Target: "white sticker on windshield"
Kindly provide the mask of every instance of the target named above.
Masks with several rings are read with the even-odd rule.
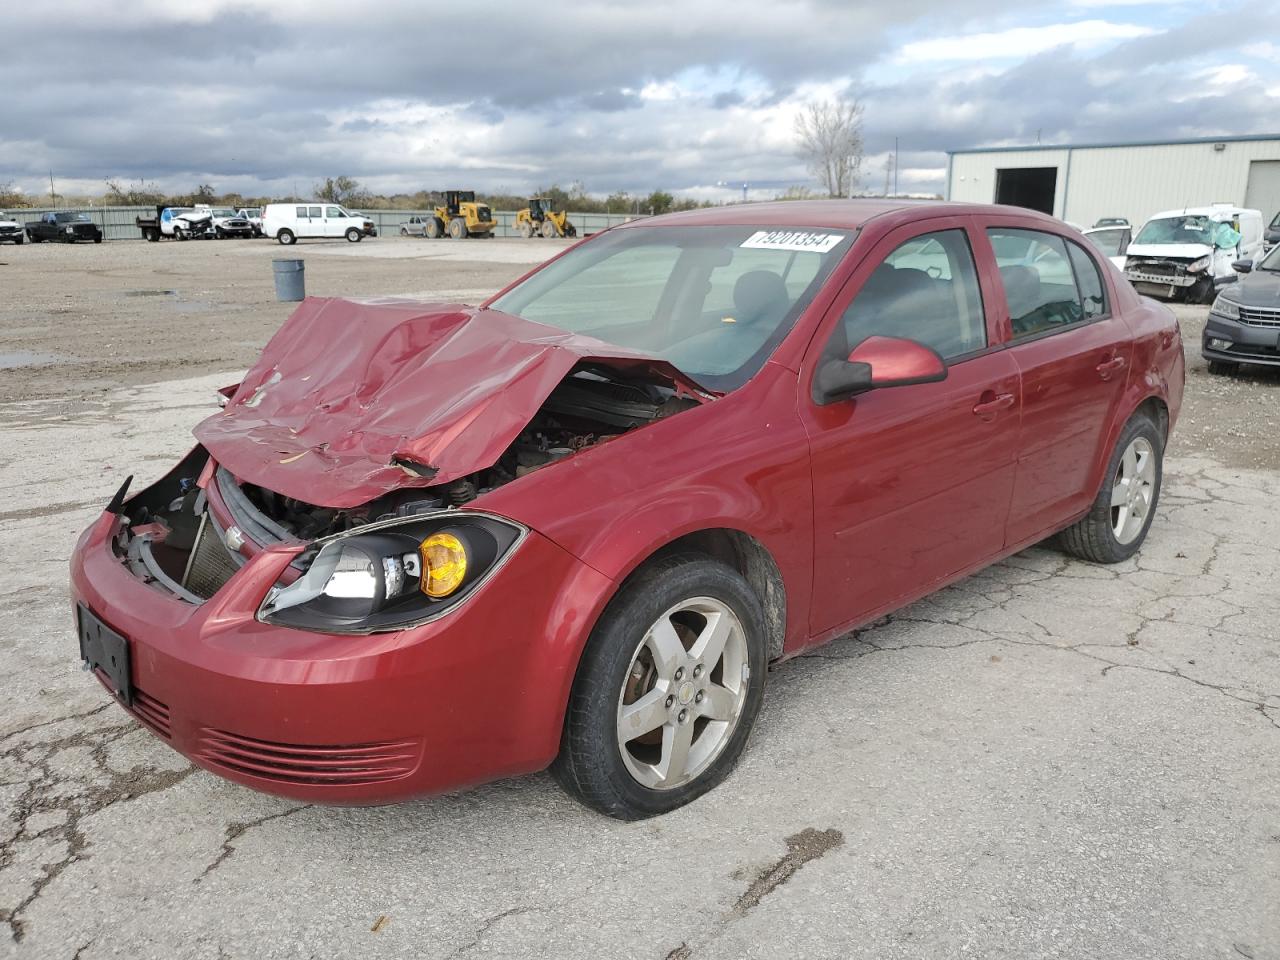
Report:
[[[845,239],[845,234],[787,230],[773,230],[769,231],[758,231],[741,244],[742,248],[783,250],[790,251],[805,251],[821,253],[827,253]]]

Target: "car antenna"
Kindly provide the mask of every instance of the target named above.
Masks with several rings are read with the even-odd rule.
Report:
[[[133,475],[129,475],[125,479],[123,483],[109,502],[105,509],[106,512],[117,515],[121,513],[122,508],[126,494],[133,478]]]

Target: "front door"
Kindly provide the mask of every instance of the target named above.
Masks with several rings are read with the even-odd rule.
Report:
[[[812,452],[815,546],[811,633],[820,635],[864,621],[930,591],[942,581],[999,553],[1004,543],[1005,523],[1013,482],[1020,400],[1018,373],[1013,359],[1000,347],[987,320],[972,253],[974,237],[957,217],[908,226],[887,236],[860,267],[839,299],[813,347],[824,358],[844,355],[871,334],[912,339],[934,348],[949,364],[945,381],[870,391],[845,401],[820,406],[810,395],[801,399]]]

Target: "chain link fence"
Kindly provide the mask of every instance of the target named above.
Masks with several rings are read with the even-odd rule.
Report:
[[[155,217],[155,206],[68,207],[16,208],[6,211],[11,218],[22,223],[38,220],[45,213],[72,210],[86,214],[100,227],[106,240],[142,240],[142,235],[135,222],[138,217]],[[359,211],[374,221],[380,237],[399,237],[401,225],[413,217],[425,217],[431,215],[431,210],[378,210]],[[625,214],[577,213],[570,212],[569,220],[577,229],[579,236],[597,232],[642,216]],[[501,237],[516,237],[515,223],[516,211],[492,211],[496,224],[495,235]]]

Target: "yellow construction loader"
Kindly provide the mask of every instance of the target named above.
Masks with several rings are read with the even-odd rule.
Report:
[[[553,198],[545,197],[535,197],[529,199],[529,206],[517,212],[515,225],[518,233],[523,237],[528,238],[538,235],[548,238],[557,237],[576,237],[576,227],[567,220],[567,210],[555,210]]]
[[[436,207],[433,215],[427,221],[424,232],[428,238],[436,238],[447,235],[455,239],[463,239],[469,237],[491,237],[496,226],[489,205],[476,202],[474,191],[446,191],[444,204]]]

